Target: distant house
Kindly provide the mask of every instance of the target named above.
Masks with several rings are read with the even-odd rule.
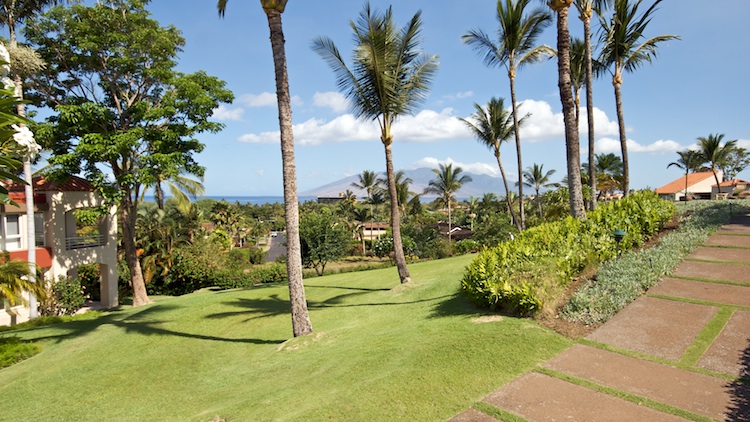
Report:
[[[385,235],[390,227],[390,223],[378,222],[365,222],[363,230],[363,239],[379,239],[380,237]]]
[[[468,229],[457,226],[453,226],[450,230],[451,239],[454,241],[462,240],[471,238],[474,234],[474,232]],[[448,224],[444,222],[440,222],[437,227],[439,235],[447,238],[449,229]]]
[[[687,194],[692,199],[713,199],[712,188],[715,184],[714,176],[711,171],[702,171],[688,174],[687,176],[683,176],[657,189],[656,192],[660,198],[667,200],[680,201],[685,201],[686,177],[687,179]],[[724,179],[722,174],[719,170],[718,175],[720,182]]]
[[[726,194],[723,196],[729,196],[734,194],[735,192],[747,190],[750,185],[750,182],[739,179],[733,179],[724,181],[718,185],[722,188],[719,193],[719,187],[715,184],[712,185],[712,199],[717,197],[718,193]]]
[[[76,210],[106,206],[104,199],[95,193],[92,185],[82,178],[72,177],[67,182],[57,183],[41,178],[34,178],[34,205],[35,245],[29,245],[26,234],[27,221],[24,185],[14,183],[7,186],[10,198],[19,205],[0,205],[0,249],[8,251],[12,260],[26,261],[29,247],[36,247],[36,262],[44,271],[46,280],[55,280],[60,276],[75,276],[79,266],[87,264],[98,264],[101,275],[101,303],[105,308],[118,306],[117,237],[117,220],[116,207],[108,206],[108,212],[94,226],[80,227],[75,215]],[[5,310],[0,309],[0,325],[10,324],[12,314],[18,315],[19,323],[28,316],[28,309],[19,306]]]

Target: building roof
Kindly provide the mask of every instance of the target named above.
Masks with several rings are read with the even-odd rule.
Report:
[[[728,180],[721,183],[720,184],[721,187],[735,187],[739,185],[746,185],[750,184],[750,182],[740,179],[735,179]],[[713,183],[712,187],[716,187],[718,185],[714,184]]]
[[[686,182],[686,175],[679,178],[657,189],[655,193],[664,195],[677,193],[685,190]],[[710,171],[699,172],[691,173],[687,175],[687,184],[689,189],[689,187],[713,177],[713,173]]]
[[[90,182],[82,178],[75,176],[70,176],[67,180],[59,182],[44,178],[45,177],[33,177],[33,187],[35,192],[53,191],[64,192],[92,192],[96,190]],[[12,183],[7,186],[9,192],[24,192],[25,188],[25,185],[20,183]]]

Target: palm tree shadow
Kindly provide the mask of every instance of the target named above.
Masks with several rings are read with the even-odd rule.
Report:
[[[443,317],[481,315],[483,311],[465,299],[461,293],[457,291],[453,294],[441,297],[440,299],[444,299],[435,304],[432,310],[431,318],[441,318]]]
[[[741,371],[741,378],[728,384],[728,388],[731,398],[731,403],[727,412],[726,421],[743,422],[750,422],[750,345],[743,351],[741,361],[742,368]]]

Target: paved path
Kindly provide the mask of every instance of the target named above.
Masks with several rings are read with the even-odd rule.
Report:
[[[450,420],[456,422],[480,421],[484,422],[516,417],[530,421],[646,421],[705,420],[750,421],[750,215],[738,217],[718,231],[692,253],[667,277],[587,337],[532,372],[511,382],[484,398],[477,409],[472,408]]]

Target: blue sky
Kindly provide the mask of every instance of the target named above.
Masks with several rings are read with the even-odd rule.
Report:
[[[717,133],[726,133],[725,139],[738,139],[741,146],[750,147],[748,68],[748,33],[745,26],[750,7],[748,0],[721,0],[720,5],[698,0],[664,0],[646,35],[677,34],[683,39],[662,44],[658,60],[625,77],[622,88],[625,120],[630,147],[632,188],[656,188],[680,176],[679,169],[665,167],[677,158],[675,151],[693,145],[697,137]],[[182,31],[186,41],[178,69],[186,73],[202,69],[226,81],[237,99],[214,113],[227,126],[220,134],[201,136],[207,148],[197,158],[206,168],[205,184],[207,196],[282,195],[282,183],[273,65],[266,18],[257,0],[229,0],[225,19],[218,18],[214,0],[153,0],[149,8],[162,25],[173,24]],[[492,154],[473,139],[458,118],[470,116],[474,102],[484,104],[493,96],[511,98],[505,70],[485,67],[478,55],[461,41],[461,35],[477,27],[493,34],[497,27],[494,1],[472,2],[440,0],[410,0],[395,2],[373,0],[370,4],[381,11],[391,3],[400,26],[418,10],[423,9],[423,51],[439,56],[440,66],[424,106],[416,116],[403,117],[393,131],[395,139],[393,153],[395,168],[437,167],[437,163],[455,162],[466,170],[494,175],[499,173]],[[333,72],[310,47],[313,37],[330,36],[348,59],[352,46],[349,19],[356,19],[365,2],[348,0],[311,1],[290,0],[283,18],[293,107],[298,189],[303,191],[367,170],[384,171],[384,151],[377,131],[370,122],[356,121],[337,92]],[[555,59],[521,69],[516,80],[517,98],[532,116],[522,132],[523,167],[539,162],[562,178],[565,172],[565,148]],[[614,97],[610,77],[595,82],[597,152],[619,152]],[[506,144],[502,151],[507,174],[516,174],[514,146]],[[582,37],[582,25],[575,12],[571,12],[570,27],[572,35]],[[539,42],[555,47],[554,25],[547,29]],[[586,150],[586,133],[581,134],[583,155]],[[739,176],[750,179],[750,169]]]

